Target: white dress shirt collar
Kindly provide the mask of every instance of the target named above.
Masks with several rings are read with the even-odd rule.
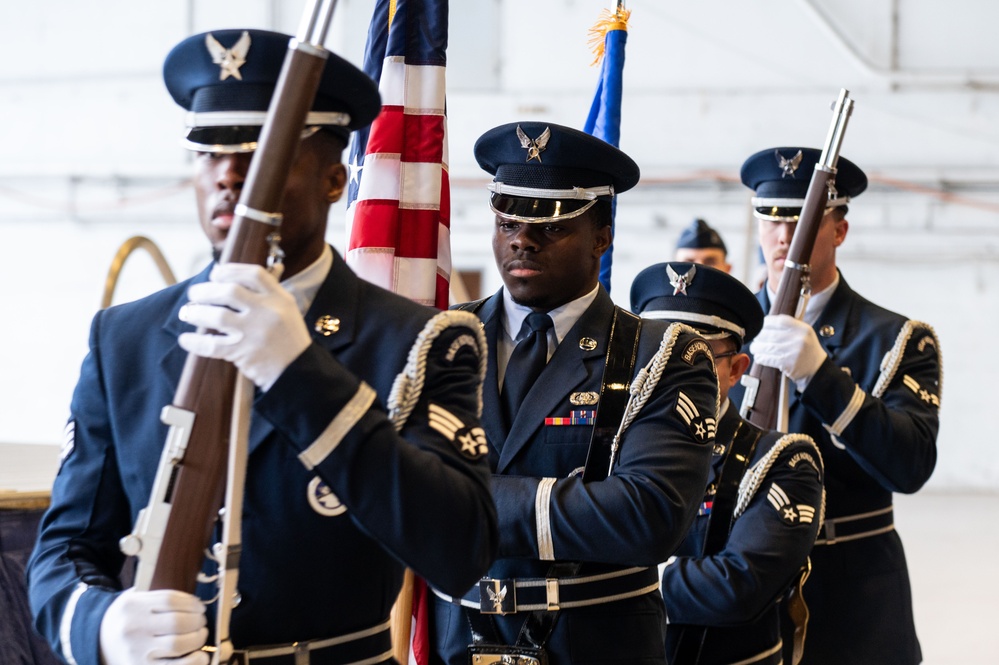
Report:
[[[553,321],[556,340],[556,345],[562,341],[567,333],[595,299],[599,289],[599,285],[590,292],[564,305],[547,312]],[[503,293],[503,307],[504,311],[503,328],[507,338],[515,344],[520,341],[518,337],[525,319],[532,309],[514,302],[508,291],[504,286]]]

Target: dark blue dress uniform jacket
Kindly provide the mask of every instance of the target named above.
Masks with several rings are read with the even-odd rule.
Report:
[[[780,623],[777,601],[797,577],[814,543],[819,526],[822,497],[821,458],[812,440],[770,431],[759,438],[746,475],[786,436],[791,437],[761,480],[751,500],[732,525],[724,548],[708,557],[703,555],[710,514],[703,507],[672,561],[663,571],[662,588],[668,619],[666,646],[671,665],[694,665],[672,658],[681,634],[691,627],[707,627],[698,664],[715,665],[746,662],[773,664],[781,662]],[[734,403],[729,405],[719,425],[708,488],[712,488],[717,482],[733,435],[741,418]],[[715,498],[710,491],[704,496],[705,504]]]
[[[878,511],[892,505],[892,492],[913,493],[928,480],[935,466],[941,382],[940,352],[932,329],[876,305],[853,291],[843,277],[814,328],[829,355],[803,393],[793,395],[788,431],[808,433],[818,443],[824,460],[827,497],[826,520]],[[894,530],[883,534],[829,545],[817,544],[811,555],[813,570],[803,592],[811,613],[802,664],[847,663],[911,665],[922,660],[914,626],[909,578],[901,540]],[[851,404],[855,399],[856,414],[840,434],[832,434],[824,425],[834,426]],[[883,393],[877,398],[873,393],[881,377],[884,363]],[[765,288],[758,296],[766,312],[770,307]]]
[[[500,523],[500,552],[488,575],[495,578],[546,577],[553,562],[539,560],[535,499],[541,478],[557,478],[548,503],[554,555],[558,561],[584,561],[580,576],[636,566],[655,566],[673,553],[693,518],[705,486],[711,453],[710,439],[699,438],[675,411],[681,390],[701,413],[714,417],[717,410],[717,381],[710,358],[701,352],[687,363],[680,352],[701,338],[682,333],[655,391],[624,435],[615,472],[606,480],[584,484],[579,476],[568,477],[585,463],[592,426],[545,426],[546,417],[569,417],[570,411],[594,407],[571,405],[571,393],[600,390],[613,304],[602,286],[597,297],[561,342],[529,393],[509,431],[503,422],[498,391],[495,351],[502,313],[502,293],[496,293],[477,311],[484,324],[490,352],[484,391],[483,423],[490,445],[493,487]],[[586,663],[664,663],[664,613],[661,595],[654,590],[641,596],[600,605],[562,610],[547,645],[551,665]],[[438,656],[450,665],[466,664],[465,647],[472,642],[465,610],[436,597],[435,627]],[[656,353],[667,326],[659,321],[643,321],[636,372]],[[513,645],[526,615],[519,613],[496,617],[500,639]],[[596,341],[596,348],[583,351],[578,341],[586,336]]]
[[[458,593],[482,576],[494,554],[496,521],[485,454],[472,462],[449,440],[428,426],[428,404],[443,406],[466,425],[478,425],[478,350],[457,340],[470,339],[467,327],[453,327],[442,332],[430,351],[423,394],[402,432],[397,434],[383,409],[394,378],[402,369],[415,338],[435,312],[360,280],[338,255],[307,316],[308,327],[325,313],[340,319],[339,331],[327,337],[314,333],[312,344],[266,393],[255,398],[246,485],[239,587],[241,601],[232,614],[232,637],[236,648],[332,637],[385,621],[400,588],[404,562],[434,584]],[[92,585],[79,599],[72,616],[71,651],[78,665],[98,665],[98,625],[116,593],[123,559],[117,540],[130,531],[138,510],[146,506],[167,430],[158,419],[161,408],[172,401],[186,353],[176,343],[178,334],[190,328],[176,317],[191,281],[207,280],[207,272],[141,300],[102,311],[93,319],[90,346],[73,399],[70,425],[75,428],[75,442],[58,473],[29,571],[30,594],[38,628],[61,654],[60,627],[71,594],[79,584]],[[362,380],[375,389],[379,398],[327,458],[311,472],[297,459],[355,394]],[[318,475],[347,510],[339,515],[325,517],[309,505],[310,482]],[[216,589],[202,583],[197,593],[209,599]]]

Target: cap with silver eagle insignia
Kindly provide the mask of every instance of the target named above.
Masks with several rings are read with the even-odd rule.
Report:
[[[633,281],[631,289],[631,309],[642,317],[689,324],[707,339],[715,339],[732,335],[740,345],[750,342],[763,326],[764,312],[753,292],[735,277],[709,266],[682,262],[657,263],[641,271]]]
[[[635,186],[639,179],[640,171],[636,163],[622,151],[600,139],[581,131],[551,123],[527,121],[504,124],[489,130],[478,139],[474,147],[474,154],[479,166],[495,177],[488,187],[491,191],[490,206],[495,214],[504,219],[529,223],[569,220],[581,215],[599,200],[612,200],[614,196]]]
[[[761,150],[748,158],[741,167],[740,175],[742,183],[755,192],[752,202],[755,217],[766,221],[783,222],[797,222],[816,165],[821,159],[822,150],[805,147],[779,147]],[[847,205],[851,199],[859,195],[867,188],[868,180],[864,172],[852,162],[840,155],[837,162],[836,174],[831,181],[832,185],[826,207],[830,209]]]
[[[292,37],[281,33],[254,29],[224,29],[193,35],[178,43],[166,57],[163,68],[164,82],[174,101],[187,111],[185,145],[191,150],[222,153],[250,152],[255,149]],[[334,132],[346,141],[350,131],[367,126],[379,113],[381,106],[377,85],[369,76],[341,57],[329,52],[315,99],[306,121],[306,136],[322,128]]]

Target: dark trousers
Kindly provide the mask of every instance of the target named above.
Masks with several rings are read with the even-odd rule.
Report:
[[[6,665],[56,665],[60,662],[33,628],[27,596],[25,573],[25,564],[33,548],[43,510],[0,510],[0,618],[0,661]]]

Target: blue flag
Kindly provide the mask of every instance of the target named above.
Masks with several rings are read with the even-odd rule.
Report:
[[[600,75],[594,98],[584,127],[584,131],[619,148],[624,61],[627,36],[627,23],[631,13],[620,4],[615,11],[605,10],[599,21],[591,30],[591,40],[598,59],[602,58]],[[613,248],[613,242],[601,259],[600,281],[609,293],[610,289]],[[616,210],[616,198],[612,204],[612,239],[615,230],[613,221]]]

